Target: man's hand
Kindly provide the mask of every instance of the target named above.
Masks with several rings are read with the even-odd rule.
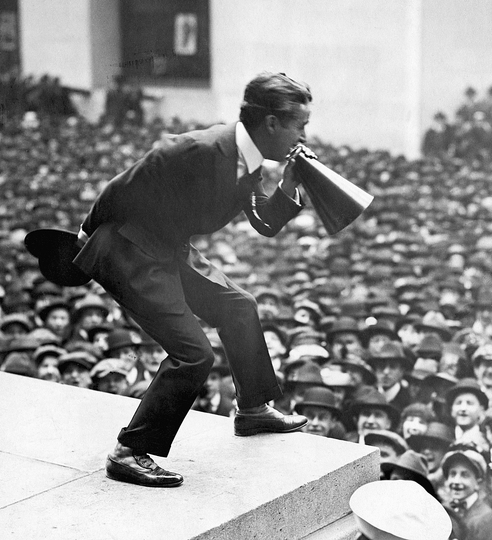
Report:
[[[296,153],[289,157],[283,173],[282,190],[288,195],[293,199],[296,193],[296,188],[300,182],[294,171],[295,159]]]

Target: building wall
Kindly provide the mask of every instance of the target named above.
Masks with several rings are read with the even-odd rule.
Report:
[[[465,89],[469,86],[476,88],[480,96],[484,96],[487,90],[492,84],[492,0],[475,0],[471,3],[461,0],[446,0],[444,10],[443,3],[438,0],[425,0],[424,5],[422,48],[424,52],[422,66],[422,93],[423,97],[421,110],[423,125],[427,126],[436,110],[443,110],[452,120],[458,104],[462,101]]]
[[[92,85],[91,35],[90,28],[90,0],[20,0],[19,4],[20,12],[21,65],[25,75],[33,75],[37,77],[47,73],[53,76],[60,76],[64,84],[89,89]]]
[[[249,80],[262,70],[281,71],[309,83],[314,95],[313,112],[308,134],[337,145],[346,144],[356,148],[384,149],[414,157],[418,154],[421,136],[430,123],[433,114],[440,108],[452,116],[467,85],[474,85],[482,94],[492,81],[492,0],[474,0],[472,9],[466,0],[350,0],[210,0],[212,74],[210,88],[146,85],[146,91],[163,99],[151,106],[166,116],[207,123],[236,120],[244,86]],[[95,89],[99,108],[103,102],[100,95],[122,63],[118,18],[119,0],[20,0],[22,48],[24,72],[38,75],[47,72],[61,76],[64,83],[73,86]]]

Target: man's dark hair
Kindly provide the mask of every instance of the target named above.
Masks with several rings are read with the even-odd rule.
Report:
[[[295,81],[287,76],[283,73],[273,73],[265,72],[254,78],[246,87],[244,94],[244,99],[240,111],[240,121],[244,124],[246,128],[254,128],[258,127],[266,116],[271,115],[275,115],[282,123],[294,118],[294,104],[307,104],[312,101],[312,96],[309,88],[306,84]]]

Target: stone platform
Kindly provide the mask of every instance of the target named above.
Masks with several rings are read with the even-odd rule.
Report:
[[[106,478],[104,468],[106,454],[113,448],[118,431],[128,423],[139,402],[135,399],[61,385],[0,372],[0,529],[2,538],[14,540],[191,540],[297,540],[352,540],[356,536],[348,505],[349,497],[358,486],[378,478],[379,454],[374,448],[300,433],[286,434],[267,434],[243,438],[233,436],[232,419],[191,411],[178,434],[168,459],[155,458],[161,465],[184,475],[185,481],[181,487],[170,489],[153,489],[116,482]]]

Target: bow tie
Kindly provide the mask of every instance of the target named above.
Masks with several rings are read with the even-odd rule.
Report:
[[[450,502],[450,507],[456,512],[460,514],[462,514],[467,510],[467,506],[466,501],[459,501],[455,500]]]
[[[260,180],[261,178],[261,166],[260,166],[251,173],[248,173],[244,175],[237,179],[237,185],[250,185]]]

